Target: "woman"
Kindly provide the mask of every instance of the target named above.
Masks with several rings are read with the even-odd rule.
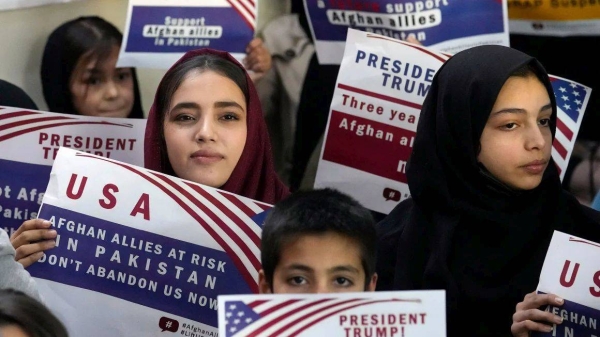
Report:
[[[106,20],[96,16],[84,16],[64,23],[50,34],[44,50],[41,68],[41,74],[43,93],[49,110],[53,112],[91,116],[131,118],[144,118],[136,74],[134,68],[117,68],[116,65],[123,36],[118,29]]]
[[[289,195],[288,189],[279,179],[274,169],[270,143],[259,100],[252,81],[240,64],[227,53],[210,49],[201,49],[188,52],[168,70],[160,83],[148,118],[145,140],[145,164],[147,168],[272,204]]]
[[[257,94],[252,81],[241,65],[227,53],[208,49],[201,49],[187,53],[167,71],[160,83],[147,122],[145,140],[145,164],[147,168],[272,204],[289,195],[289,190],[279,179],[274,169],[269,138]],[[41,219],[32,219],[24,222],[10,238],[16,252],[15,259],[26,267],[40,259],[44,251],[54,248],[57,234],[48,221]]]
[[[502,46],[491,45],[474,47],[458,53],[448,60],[436,74],[422,108],[413,150],[407,169],[408,182],[412,197],[400,203],[378,226],[380,238],[378,256],[378,290],[446,289],[448,336],[507,336],[511,331],[516,336],[527,336],[530,331],[547,331],[559,317],[539,309],[544,304],[558,304],[556,295],[532,295],[537,286],[544,260],[554,229],[594,241],[600,241],[600,214],[582,205],[561,187],[558,171],[551,157],[552,142],[555,134],[557,110],[553,90],[546,72],[537,60],[517,50]]]

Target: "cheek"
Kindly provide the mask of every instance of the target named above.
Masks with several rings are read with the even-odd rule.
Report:
[[[163,129],[166,148],[167,153],[169,157],[171,157],[179,153],[183,145],[181,141],[182,136],[181,134],[182,132],[169,124],[165,124],[164,129]]]

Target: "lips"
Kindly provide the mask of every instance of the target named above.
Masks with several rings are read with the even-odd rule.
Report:
[[[199,164],[209,164],[217,162],[225,158],[224,157],[223,155],[215,151],[209,150],[200,150],[195,152],[190,156],[194,161],[201,163]]]
[[[522,166],[528,173],[533,174],[540,174],[544,172],[547,162],[546,160],[536,160]]]

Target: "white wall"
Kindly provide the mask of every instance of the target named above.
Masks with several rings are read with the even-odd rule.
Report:
[[[41,110],[46,110],[47,106],[43,98],[39,73],[44,45],[50,32],[64,22],[83,15],[98,15],[111,22],[123,32],[127,11],[128,0],[84,0],[80,1],[40,6],[29,8],[5,11],[0,11],[0,78],[13,83],[25,90],[33,99]],[[151,105],[157,85],[164,74],[164,70],[137,68],[141,91],[143,108],[146,114]],[[258,30],[262,28],[268,20],[285,11],[289,10],[288,0],[260,0]]]

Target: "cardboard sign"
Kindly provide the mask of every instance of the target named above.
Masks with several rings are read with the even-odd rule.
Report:
[[[436,337],[446,336],[446,319],[445,290],[429,290],[424,291],[371,292],[318,294],[219,296],[219,332],[221,337],[243,337],[247,336],[262,337],[294,336],[303,337],[315,336],[346,337],[380,336],[393,337]]]
[[[439,51],[453,53],[479,44],[494,44],[509,45],[508,21],[506,0],[462,0],[458,1],[436,0],[428,0],[414,1],[400,0],[393,3],[382,0],[356,1],[347,0],[303,0],[320,64],[340,64],[342,61],[348,28],[381,35],[391,38],[404,40],[409,36],[415,37],[424,45]]]
[[[557,231],[555,231],[552,238],[543,266],[537,291],[544,293],[552,293],[559,296],[565,300],[562,306],[549,306],[546,310],[564,318],[563,323],[554,326],[553,331],[548,333],[535,332],[531,336],[551,336],[566,337],[570,336],[585,337],[600,336],[600,297],[600,243],[593,242]]]
[[[524,1],[518,0],[508,0],[508,7],[510,32],[519,34],[551,36],[594,35],[600,35],[600,2],[592,0],[559,1],[555,0],[551,1],[533,0]]]
[[[10,235],[26,220],[35,219],[50,178],[51,167],[60,147],[67,147],[137,165],[143,165],[144,137],[146,119],[104,118],[62,114],[0,106],[0,224]]]
[[[52,169],[51,178],[39,212],[39,217],[50,221],[58,232],[57,247],[47,251],[43,258],[27,269],[38,281],[40,292],[51,309],[66,325],[72,336],[159,336],[164,330],[179,334],[203,332],[204,336],[217,336],[217,296],[223,294],[241,294],[256,293],[260,256],[259,246],[263,220],[270,205],[121,162],[61,147]]]
[[[163,69],[168,69],[188,51],[205,47],[229,52],[240,61],[245,57],[246,46],[254,36],[256,26],[257,8],[257,2],[250,0],[204,0],[200,1],[188,0],[129,0],[129,4],[124,36],[117,67],[141,67]]]

